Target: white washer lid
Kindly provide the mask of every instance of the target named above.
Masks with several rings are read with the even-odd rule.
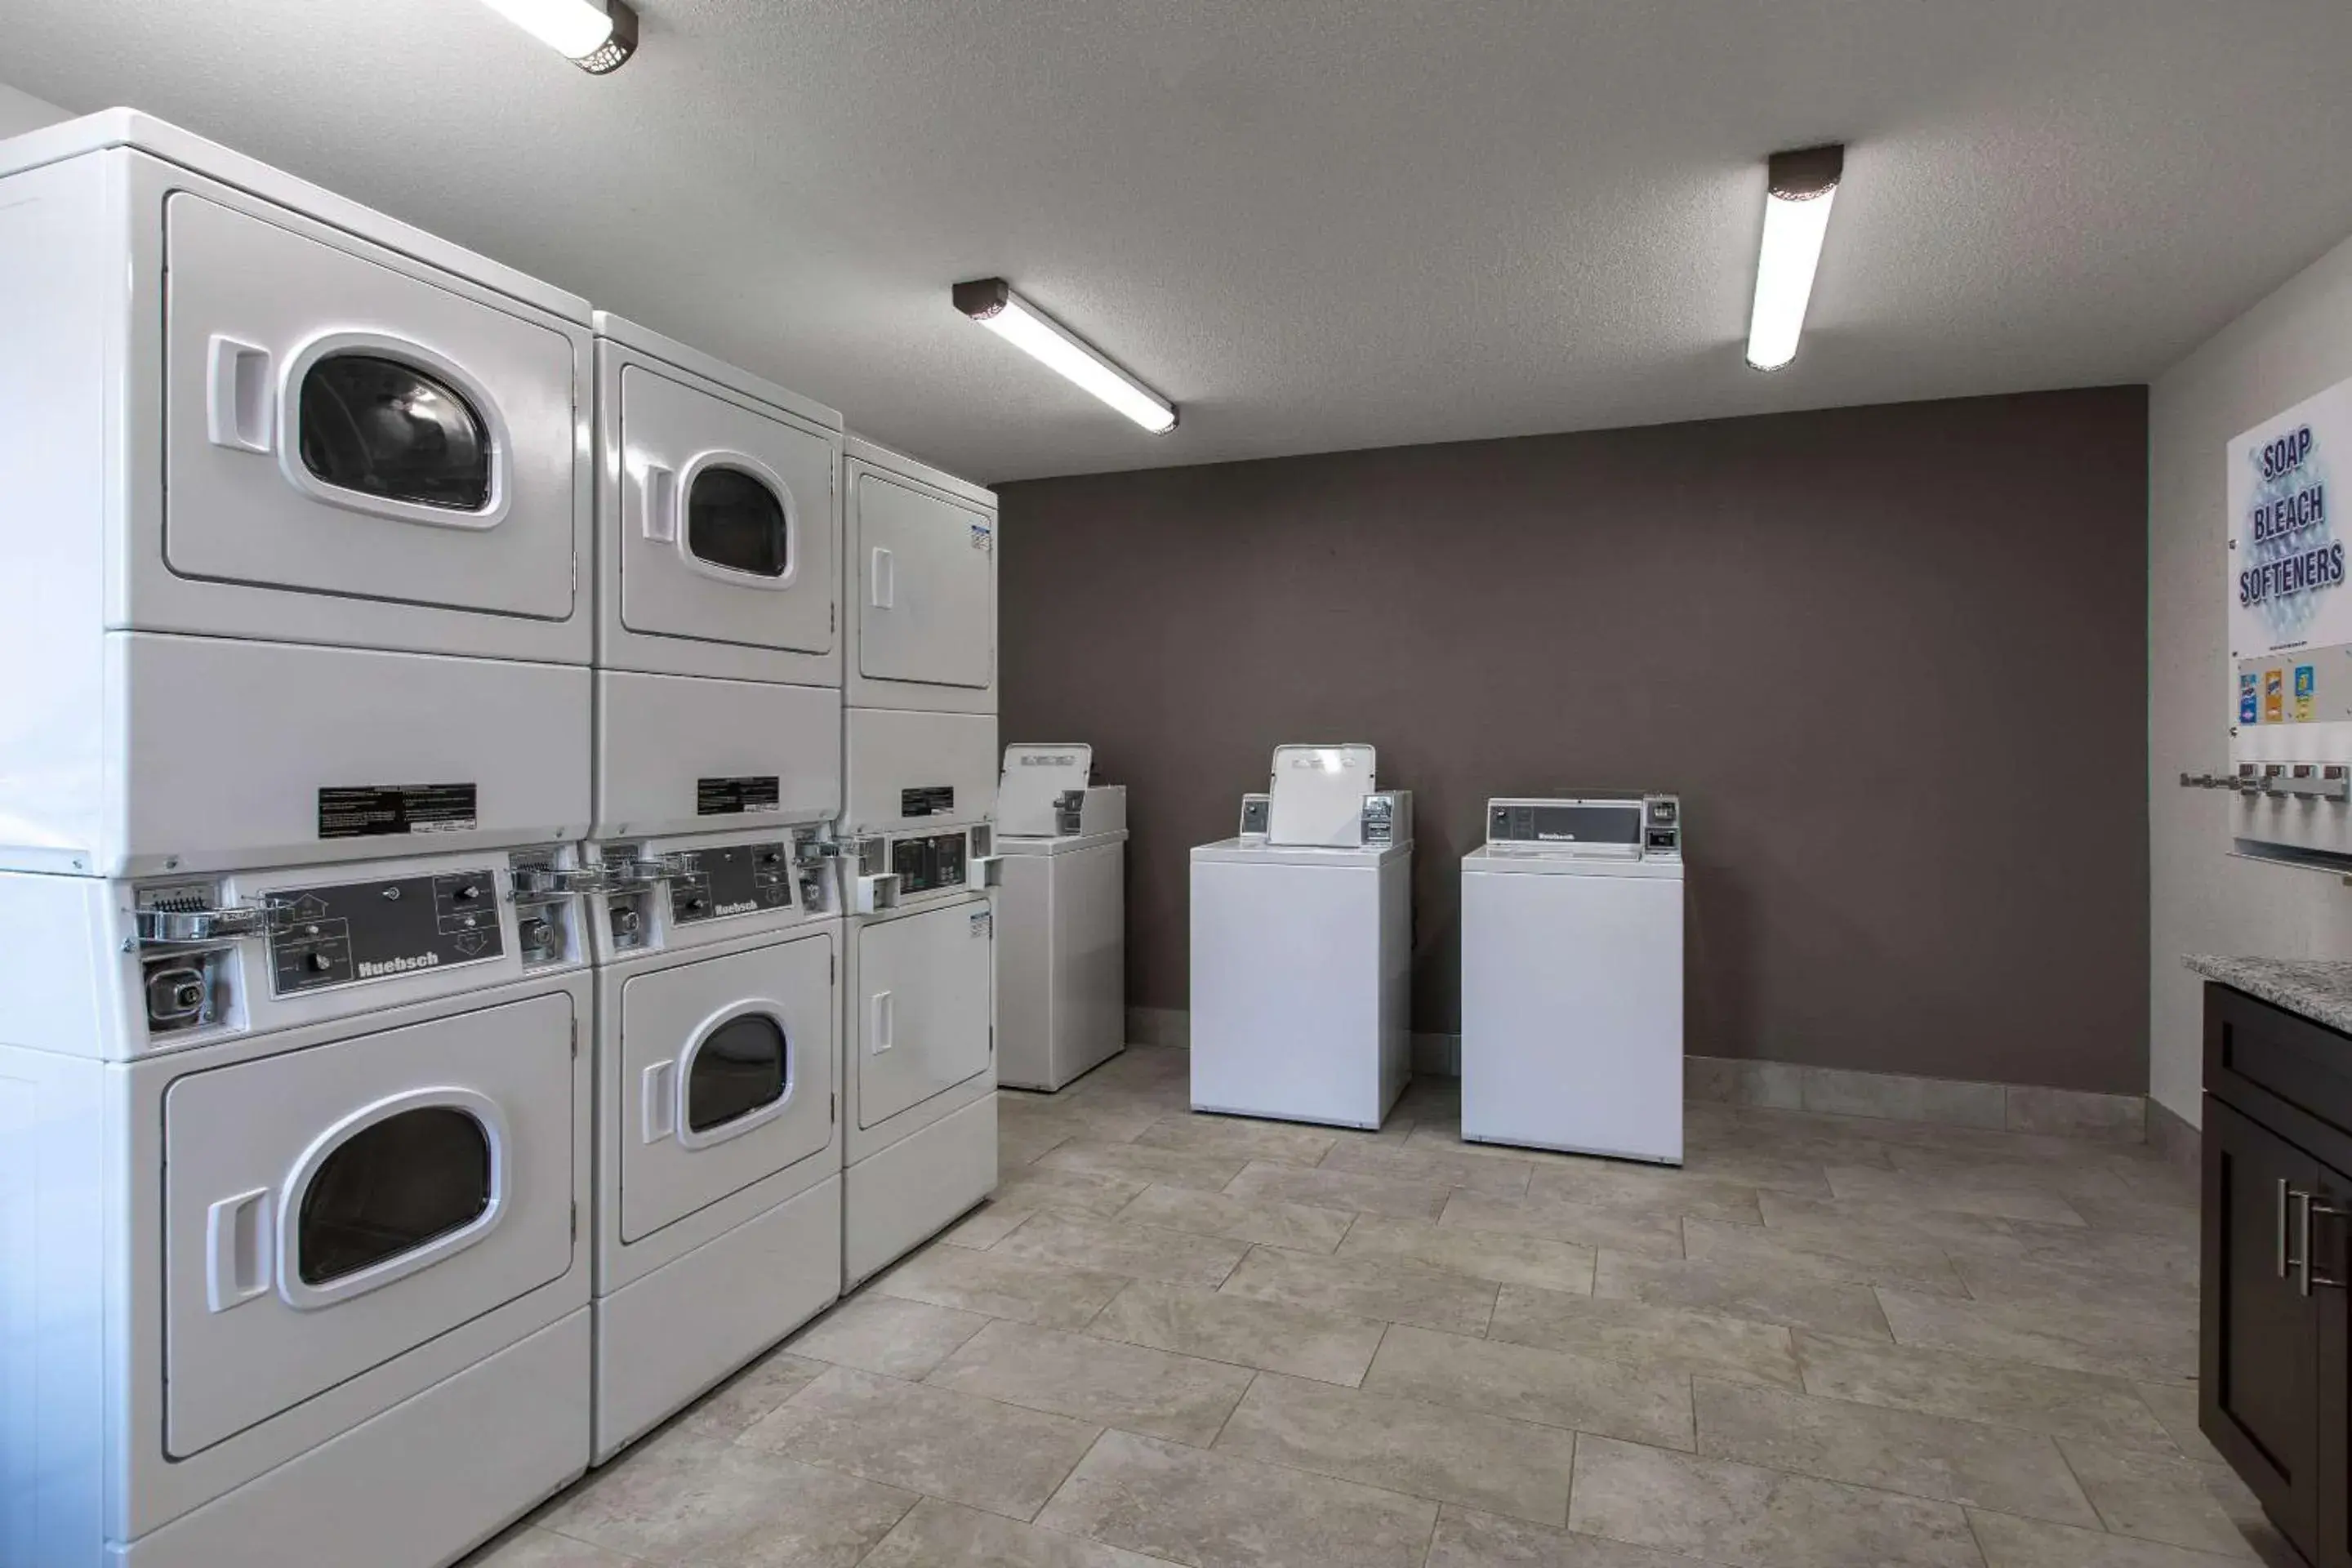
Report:
[[[1268,843],[1278,845],[1355,848],[1360,843],[1363,795],[1376,791],[1376,748],[1363,743],[1292,744],[1278,746],[1273,754]]]
[[[1400,858],[1410,858],[1414,848],[1412,843],[1338,847],[1275,845],[1259,839],[1234,837],[1192,847],[1189,858],[1193,864],[1207,862],[1349,870],[1374,869]]]
[[[1042,837],[1054,836],[1058,828],[1055,808],[1056,798],[1067,791],[1086,789],[1091,773],[1091,745],[1081,743],[1029,743],[1007,745],[1003,753],[997,815],[999,835]]]
[[[1126,842],[1129,836],[1126,829],[1114,829],[1099,833],[1066,837],[1007,837],[1001,834],[995,838],[993,853],[1003,858],[1029,857],[1046,858],[1068,855],[1104,845]]]

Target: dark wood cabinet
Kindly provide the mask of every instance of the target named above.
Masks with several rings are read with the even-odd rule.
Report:
[[[2352,1568],[2352,1038],[2221,984],[2206,992],[2200,1426],[2260,1500],[2283,1534],[2318,1568]]]

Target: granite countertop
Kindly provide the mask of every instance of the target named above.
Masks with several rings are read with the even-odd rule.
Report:
[[[2192,971],[2340,1031],[2352,1033],[2352,961],[2301,960],[2190,954],[2183,961]]]

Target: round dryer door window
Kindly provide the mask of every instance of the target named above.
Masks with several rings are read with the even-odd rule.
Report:
[[[301,1283],[317,1288],[382,1264],[473,1224],[488,1211],[494,1195],[494,1155],[490,1134],[481,1122],[461,1108],[429,1104],[365,1125],[323,1157],[301,1195],[296,1229],[296,1266]]]
[[[687,1081],[687,1125],[692,1133],[708,1133],[779,1102],[789,1088],[789,1044],[783,1029],[773,1017],[760,1014],[745,1014],[728,1020],[706,1037],[693,1052]]]
[[[757,477],[741,469],[714,464],[694,474],[687,510],[687,547],[699,560],[723,569],[767,578],[782,577],[790,568],[790,529],[786,510],[775,493]]]
[[[365,353],[330,353],[316,360],[303,375],[299,399],[299,453],[305,468],[322,483],[367,496],[457,511],[477,512],[489,507],[492,489],[492,441],[482,414],[450,383],[397,359]]]

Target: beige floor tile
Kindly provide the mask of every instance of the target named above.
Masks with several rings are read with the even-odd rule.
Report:
[[[1553,1524],[1565,1523],[1576,1434],[1493,1416],[1269,1373],[1258,1374],[1217,1439],[1215,1453],[1265,1461],[1405,1493]]]
[[[1759,1208],[1767,1229],[1805,1236],[1889,1241],[1898,1245],[1924,1243],[1944,1247],[1997,1247],[2010,1242],[2011,1222],[1993,1215],[1923,1209],[1910,1203],[1810,1197],[1759,1189]],[[2065,1226],[2079,1237],[2084,1226]]]
[[[1495,1284],[1384,1259],[1325,1258],[1258,1247],[1250,1252],[1222,1287],[1226,1294],[1471,1335],[1482,1334],[1491,1313],[1497,1288]]]
[[[1041,1155],[1035,1164],[1041,1168],[1080,1172],[1143,1183],[1190,1187],[1211,1192],[1221,1191],[1247,1163],[1243,1159],[1139,1147],[1128,1143],[1073,1139]]]
[[[792,1350],[818,1363],[839,1364],[910,1380],[919,1379],[990,1323],[986,1316],[898,1297],[867,1291],[844,1303],[793,1339]]]
[[[1136,1145],[1211,1156],[1311,1166],[1322,1160],[1335,1145],[1335,1133],[1300,1125],[1213,1115],[1187,1113],[1164,1119],[1136,1135]]]
[[[1528,1163],[1440,1151],[1388,1146],[1375,1142],[1341,1138],[1321,1163],[1324,1169],[1352,1171],[1405,1182],[1435,1183],[1514,1198],[1525,1195],[1535,1167]]]
[[[1690,1448],[1693,1441],[1691,1379],[1670,1369],[1645,1368],[1557,1351],[1444,1333],[1399,1325],[1389,1329],[1361,1387],[1371,1392],[1558,1427],[1596,1433],[1667,1447]]]
[[[1255,1374],[1244,1367],[1005,1321],[991,1324],[929,1374],[927,1384],[1038,1410],[1204,1447],[1213,1440]]]
[[[1255,1201],[1180,1187],[1149,1186],[1115,1216],[1120,1221],[1328,1255],[1338,1247],[1354,1218],[1351,1212],[1276,1201]]]
[[[1449,1505],[1441,1510],[1426,1568],[1697,1568],[1700,1560]]]
[[[1093,1424],[837,1366],[743,1435],[738,1443],[841,1470],[864,1479],[1024,1520],[1032,1518],[1077,1462],[1101,1429]]]
[[[1502,1288],[1486,1336],[1490,1340],[1531,1345],[1685,1374],[1696,1373],[1794,1389],[1802,1385],[1790,1331],[1786,1326],[1628,1300],[1591,1299],[1507,1284]]]
[[[1479,1279],[1525,1284],[1564,1292],[1590,1293],[1594,1257],[1592,1248],[1548,1237],[1474,1231],[1418,1221],[1368,1215],[1357,1218],[1338,1250],[1340,1258],[1392,1258]]]
[[[1962,1510],[1951,1504],[1870,1489],[1732,1462],[1698,1458],[1589,1436],[1580,1438],[1570,1522],[1572,1529],[1746,1568],[1981,1568]]]
[[[863,1562],[859,1568],[1160,1568],[1166,1561],[929,1498],[918,1505]]]
[[[1998,1084],[1946,1080],[1901,1075],[1809,1067],[1801,1072],[1801,1098],[1805,1110],[1832,1114],[1996,1130],[2006,1126],[2006,1094]]]
[[[2100,1522],[2052,1438],[2022,1430],[1700,1378],[1696,1382],[1699,1453],[1829,1479],[2088,1527]]]
[[[2242,1556],[2206,1553],[2095,1531],[2011,1517],[1990,1511],[1971,1510],[1969,1517],[1987,1568],[2227,1568],[2246,1562]]]
[[[2126,1311],[2139,1314],[2195,1313],[2199,1303],[2196,1279],[2164,1278],[2143,1268],[2043,1258],[1989,1257],[1960,1253],[1952,1259],[1970,1295],[1981,1300],[2047,1305],[2058,1310]]]
[[[1964,1179],[1948,1173],[1932,1175],[1904,1170],[1890,1172],[1871,1167],[1832,1165],[1825,1172],[1835,1197],[1867,1202],[1914,1205],[1921,1208],[2068,1224],[2089,1223],[2066,1197],[2045,1188],[2012,1185],[1998,1181]]]
[[[1091,1172],[1063,1170],[1045,1165],[1033,1165],[1014,1177],[1002,1181],[989,1201],[989,1208],[1018,1213],[1070,1212],[1106,1217],[1115,1214],[1145,1189],[1147,1182]]]
[[[1256,1201],[1277,1200],[1390,1216],[1435,1220],[1454,1189],[1448,1184],[1433,1181],[1403,1180],[1353,1171],[1290,1166],[1254,1161],[1224,1189],[1232,1196]]]
[[[2135,1394],[2146,1405],[2182,1455],[2204,1466],[2227,1463],[2200,1430],[2199,1410],[2200,1390],[2194,1385],[2138,1384],[2132,1385]],[[2106,1441],[2095,1434],[2084,1434],[2094,1441]],[[2146,1448],[2152,1446],[2144,1443],[2126,1446]]]
[[[1125,1276],[1042,1265],[1010,1257],[935,1245],[888,1271],[871,1289],[874,1292],[994,1317],[1009,1318],[1050,1327],[1083,1327],[1126,1283]]]
[[[984,1251],[1028,1219],[1036,1211],[1033,1208],[1007,1209],[984,1203],[940,1235],[939,1240],[943,1244]]]
[[[1378,1347],[1384,1324],[1363,1318],[1224,1292],[1139,1281],[1129,1285],[1086,1327],[1090,1335],[1161,1350],[1351,1386],[1360,1384]]]
[[[1001,1176],[1010,1176],[1029,1166],[1043,1154],[1068,1142],[1072,1135],[1067,1130],[1046,1127],[1021,1128],[1000,1122],[998,1140],[998,1169]]]
[[[1528,1194],[1531,1200],[1562,1200],[1614,1207],[1698,1215],[1760,1226],[1757,1188],[1668,1168],[1638,1166],[1613,1161],[1588,1160],[1547,1165],[1533,1173]]]
[[[2065,1457],[2105,1528],[2112,1532],[2210,1552],[2252,1556],[2252,1552],[2221,1505],[2206,1490],[2202,1468],[2186,1458],[2113,1450],[2077,1441],[2061,1441]],[[2029,1513],[2026,1510],[2008,1509],[2004,1512]]]
[[[1857,1235],[1835,1237],[1817,1233],[1778,1232],[1760,1226],[1725,1223],[1687,1215],[1683,1226],[1686,1257],[1695,1261],[1780,1270],[1793,1275],[1855,1284],[1891,1284],[1935,1294],[1965,1295],[1968,1289],[1943,1249],[1933,1244]]]
[[[1246,1243],[1116,1221],[1097,1220],[1062,1213],[1041,1213],[993,1247],[988,1255],[1067,1269],[1077,1269],[1213,1288],[1222,1282],[1248,1248]]]
[[[2185,1383],[2194,1379],[2198,1363],[2196,1319],[2187,1314],[2163,1319],[2136,1317],[2112,1311],[2054,1310],[2046,1303],[1958,1300],[1882,1288],[1877,1293],[1896,1342],[2148,1382]]]
[[[1606,1247],[1677,1259],[1684,1256],[1680,1215],[1673,1211],[1623,1208],[1595,1204],[1530,1198],[1516,1202],[1479,1192],[1456,1190],[1446,1204],[1438,1222],[1444,1226],[1496,1233],[1539,1236],[1596,1248]]]
[[[2199,1215],[2195,1204],[2168,1198],[2134,1195],[2121,1198],[2080,1198],[2074,1203],[2086,1223],[2095,1229],[2147,1235],[2177,1242],[2194,1243],[2198,1237]]]
[[[1042,1527],[1087,1537],[1196,1568],[1416,1568],[1423,1561],[1437,1510],[1436,1503],[1318,1475],[1242,1461],[1112,1429],[1099,1440],[1036,1521]]]
[[[547,1512],[539,1521],[545,1529],[632,1557],[665,1565],[723,1563],[755,1568],[850,1568],[916,1504],[914,1492],[736,1443],[673,1430],[640,1446]]]
[[[2022,1221],[2004,1221],[2009,1247],[1958,1245],[1956,1254],[2021,1258],[2113,1270],[2152,1280],[2195,1287],[2200,1268],[2201,1238],[2196,1235],[2170,1237],[2091,1226],[2086,1228]]]
[[[795,1353],[795,1349],[774,1351],[740,1372],[690,1407],[677,1424],[697,1433],[731,1439],[823,1373],[825,1363]]]
[[[458,1568],[635,1568],[644,1560],[628,1557],[530,1524],[509,1531],[462,1561]]]
[[[2009,1426],[2063,1438],[2080,1438],[2107,1447],[2168,1454],[2174,1447],[2133,1385],[2116,1378],[1913,1346],[1802,1332],[1796,1337],[1806,1392],[1825,1397]]]
[[[1843,1141],[1820,1153],[1808,1149],[1747,1146],[1729,1140],[1720,1144],[1695,1140],[1687,1142],[1683,1172],[1688,1176],[1743,1185],[1761,1191],[1777,1191],[1791,1195],[1828,1199],[1832,1194],[1822,1169],[1829,1157],[1843,1163],[1881,1163],[1884,1158],[1872,1158],[1874,1152],[1867,1143]]]
[[[1075,1098],[1035,1099],[1017,1092],[1000,1100],[1000,1124],[1025,1133],[1050,1131],[1065,1139],[1080,1139],[1116,1143],[1130,1142],[1167,1114],[1156,1106],[1129,1104],[1106,1098],[1090,1100]]]
[[[1885,1321],[1869,1287],[1817,1279],[1777,1267],[1654,1258],[1603,1248],[1596,1267],[1595,1295],[1868,1338],[1886,1335]]]

